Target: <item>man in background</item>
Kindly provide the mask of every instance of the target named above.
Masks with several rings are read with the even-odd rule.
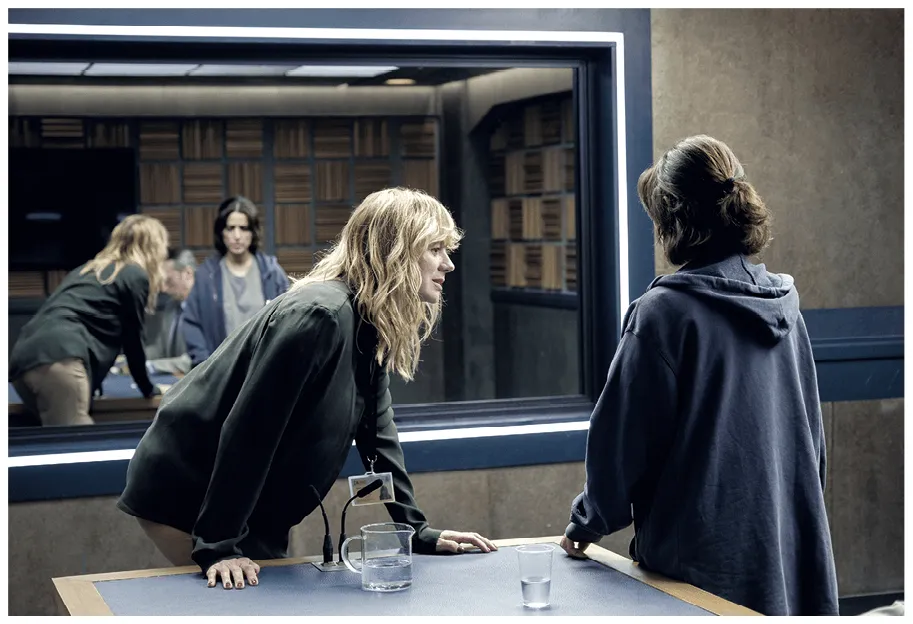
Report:
[[[155,314],[147,317],[144,346],[146,351],[147,365],[150,374],[162,374],[183,375],[191,370],[191,362],[180,327],[181,318],[186,300],[194,285],[194,276],[196,268],[196,261],[191,251],[185,249],[179,252],[171,251],[165,265],[166,278],[164,284],[164,292],[159,295]]]
[[[191,370],[191,361],[180,326],[181,319],[187,298],[193,288],[197,261],[190,250],[177,251],[169,249],[169,256],[164,264],[165,278],[162,291],[157,297],[155,314],[147,314],[144,335],[144,345],[147,373],[151,375],[162,374],[182,376]],[[116,375],[128,375],[124,355],[120,354],[110,372]]]

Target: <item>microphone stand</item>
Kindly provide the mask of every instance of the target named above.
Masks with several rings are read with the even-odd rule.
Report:
[[[326,572],[341,570],[347,570],[341,559],[341,553],[339,560],[335,562],[333,560],[333,545],[328,518],[316,489],[312,484],[311,488],[315,495],[322,512],[325,526],[325,532],[323,548],[323,563],[311,562],[311,564],[319,570]],[[341,531],[338,544],[341,549],[342,542],[346,540],[345,526],[345,520],[347,509],[355,499],[364,497],[380,488],[383,483],[381,479],[376,479],[368,485],[359,490],[355,495],[348,500],[344,507],[341,519]]]
[[[318,492],[312,484],[311,488],[320,507],[325,526],[325,533],[323,547],[323,564],[333,563],[333,551],[334,549],[330,532],[330,527],[328,517]]]
[[[341,550],[342,544],[346,539],[345,524],[345,520],[348,507],[355,499],[362,498],[382,487],[383,483],[382,479],[375,479],[371,483],[357,491],[355,495],[350,498],[345,505],[341,517],[340,530],[340,534],[338,542],[338,556],[337,565],[342,564]]]

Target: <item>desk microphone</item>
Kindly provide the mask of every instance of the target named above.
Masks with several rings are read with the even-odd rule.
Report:
[[[341,523],[340,534],[338,543],[339,547],[339,557],[338,562],[342,562],[341,552],[342,544],[346,540],[345,523],[346,513],[349,506],[355,499],[364,497],[379,489],[383,485],[383,481],[380,479],[375,479],[374,481],[357,491],[347,502],[344,507],[341,518]]]
[[[330,533],[330,527],[327,515],[319,494],[315,487],[311,484],[311,488],[320,507],[325,525],[325,533],[323,547],[323,563],[332,563],[334,550]]]

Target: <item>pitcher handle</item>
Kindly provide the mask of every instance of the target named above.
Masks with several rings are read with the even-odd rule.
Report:
[[[346,539],[341,546],[340,551],[340,555],[347,568],[353,572],[361,574],[362,570],[362,564],[359,562],[357,566],[349,559],[348,552],[350,543],[356,540],[362,541],[362,536],[355,536]],[[363,547],[361,549],[363,552]]]

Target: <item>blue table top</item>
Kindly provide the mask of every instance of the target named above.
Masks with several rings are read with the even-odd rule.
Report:
[[[103,397],[96,399],[97,400],[115,398],[140,398],[142,395],[135,385],[133,378],[128,375],[113,375],[109,374],[102,382]],[[172,385],[178,381],[178,378],[172,375],[152,375],[149,380],[154,384],[159,384]],[[9,385],[9,404],[23,402],[11,383]]]
[[[323,572],[308,563],[283,566],[263,566],[259,575],[260,584],[240,590],[207,587],[204,577],[198,573],[100,581],[95,581],[94,586],[114,615],[362,615],[366,616],[403,615],[673,615],[709,616],[713,614],[593,560],[573,560],[558,549],[554,552],[551,579],[551,606],[537,611],[522,607],[518,559],[515,548],[503,547],[490,554],[474,553],[455,556],[416,555],[413,559],[413,585],[404,591],[389,593],[363,592],[359,575],[348,571]]]

